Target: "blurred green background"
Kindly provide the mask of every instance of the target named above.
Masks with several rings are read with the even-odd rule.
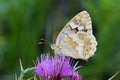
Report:
[[[83,78],[83,80],[106,80],[117,72],[120,71],[120,4],[119,6],[120,0],[0,0],[0,80],[14,80],[14,77],[15,73],[19,73],[20,69],[19,64],[19,59],[21,59],[23,63],[24,68],[30,67],[34,66],[33,62],[36,58],[38,56],[42,53],[51,52],[51,50],[48,44],[46,46],[45,44],[39,45],[40,38],[43,38],[51,42],[55,42],[56,37],[60,31],[68,21],[78,13],[84,10],[88,11],[92,19],[94,36],[95,35],[96,36],[98,43],[97,50],[94,57],[91,58],[83,64],[80,64],[83,66],[79,71]],[[113,79],[114,80],[120,80],[120,74]]]

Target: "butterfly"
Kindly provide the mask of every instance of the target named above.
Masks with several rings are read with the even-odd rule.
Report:
[[[87,11],[83,11],[79,13],[68,22],[59,34],[56,40],[56,43],[51,45],[51,47],[57,55],[58,54],[62,54],[66,56],[69,56],[76,59],[81,59],[86,60],[93,56],[96,50],[97,43],[96,39],[93,34],[92,29],[92,24],[91,19]]]

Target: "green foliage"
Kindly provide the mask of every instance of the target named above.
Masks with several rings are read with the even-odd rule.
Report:
[[[0,22],[0,55],[2,55],[0,59],[2,64],[0,67],[1,74],[10,72],[13,73],[13,71],[17,69],[19,66],[18,60],[21,58],[25,67],[30,66],[34,66],[32,62],[37,57],[35,56],[40,55],[40,52],[38,52],[38,45],[39,39],[42,35],[44,28],[44,23],[46,19],[47,15],[46,13],[48,13],[50,8],[49,9],[50,1],[48,0],[39,0],[41,1],[33,0],[13,0],[9,1],[10,0],[6,1],[1,1],[0,4],[1,4],[0,9],[0,17],[1,15]]]
[[[40,38],[44,38],[48,41],[53,42],[55,42],[56,37],[60,31],[67,22],[71,18],[79,12],[83,10],[87,10],[90,14],[92,19],[93,25],[93,30],[98,42],[97,50],[96,55],[89,60],[83,64],[83,68],[81,68],[79,72],[83,76],[83,80],[106,80],[114,74],[120,70],[120,26],[119,28],[120,20],[120,14],[119,16],[120,9],[119,5],[120,1],[118,0],[66,0],[14,0],[1,0],[0,3],[0,65],[0,73],[3,80],[8,80],[5,78],[8,78],[12,80],[14,78],[14,73],[18,72],[19,68],[19,60],[21,57],[24,67],[34,66],[33,64],[33,60],[43,52],[45,53],[52,50],[50,48],[48,45],[39,45]],[[114,80],[118,80],[120,77],[119,73],[114,79]],[[12,75],[13,78],[8,77]]]

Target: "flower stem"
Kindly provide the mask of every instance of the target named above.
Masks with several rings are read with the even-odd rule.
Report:
[[[32,68],[28,68],[24,70],[21,70],[21,73],[19,77],[18,76],[18,80],[23,80],[23,78],[25,74],[26,73],[35,69],[35,67],[30,67]]]

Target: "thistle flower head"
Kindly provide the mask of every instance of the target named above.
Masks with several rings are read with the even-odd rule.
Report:
[[[41,57],[40,61],[39,59],[35,68],[35,73],[40,76],[41,76],[46,80],[62,80],[63,78],[67,78],[69,80],[81,80],[81,75],[80,77],[76,71],[75,73],[75,69],[78,69],[74,66],[73,68],[70,64],[70,58],[66,58],[65,56],[61,55],[55,55],[55,57],[50,57],[50,56],[48,53],[47,55],[43,54],[42,53]]]

